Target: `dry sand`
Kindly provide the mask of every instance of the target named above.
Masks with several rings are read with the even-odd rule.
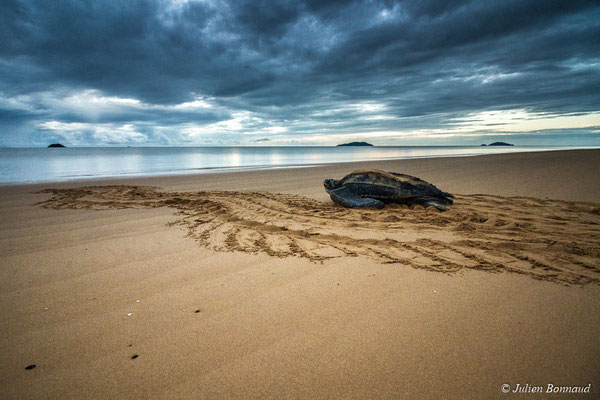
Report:
[[[600,291],[600,150],[569,151],[359,163],[311,168],[0,187],[0,398],[505,398],[501,384],[580,386],[592,385],[590,398],[600,393],[600,353],[598,346]],[[340,177],[354,169],[373,167],[413,174],[457,195],[455,205],[445,213],[419,207],[388,206],[383,211],[349,210],[332,205],[322,187],[324,177]]]

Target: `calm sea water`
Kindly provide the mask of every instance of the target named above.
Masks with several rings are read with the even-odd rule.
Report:
[[[263,169],[321,165],[331,163],[376,160],[448,156],[468,156],[484,154],[565,149],[574,147],[547,147],[517,146],[513,147],[445,146],[430,147],[412,146],[410,147],[158,147],[136,148],[38,148],[0,149],[0,183],[25,183],[72,180],[106,177],[124,177],[131,176],[206,173],[246,169]]]

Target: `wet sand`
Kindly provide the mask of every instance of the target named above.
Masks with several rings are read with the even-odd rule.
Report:
[[[600,360],[596,337],[600,323],[600,203],[600,150],[578,150],[551,152],[342,164],[312,168],[44,184],[0,187],[0,313],[2,317],[0,392],[7,398],[503,398],[501,384],[580,386],[592,385],[592,393],[598,394]],[[324,177],[338,178],[357,168],[379,168],[418,176],[456,195],[455,203],[447,213],[420,207],[388,206],[383,210],[351,210],[332,205],[322,187]]]

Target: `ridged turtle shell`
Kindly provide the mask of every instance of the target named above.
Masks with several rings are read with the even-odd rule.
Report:
[[[353,190],[362,196],[366,196],[374,198],[391,200],[396,199],[400,200],[415,197],[452,197],[452,195],[442,191],[433,185],[416,177],[408,175],[377,170],[358,170],[347,175],[338,182],[339,186],[350,186]]]

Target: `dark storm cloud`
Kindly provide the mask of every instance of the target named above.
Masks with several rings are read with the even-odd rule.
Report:
[[[289,136],[317,131],[388,130],[445,127],[450,119],[485,110],[521,109],[555,114],[600,111],[600,7],[596,1],[368,1],[189,1],[149,0],[110,1],[74,0],[3,0],[0,11],[0,124],[30,117],[33,127],[48,121],[92,123],[137,123],[140,131],[152,132],[152,124],[163,127],[192,123],[200,126],[238,118],[236,113],[249,112],[259,120],[250,127],[257,130],[277,125],[286,127]],[[89,108],[72,108],[60,100],[91,89],[104,98],[136,99],[140,104],[126,104],[94,112]],[[385,119],[361,119],[352,104],[375,103],[384,106]],[[200,98],[210,99],[212,109],[177,109],[169,107]]]

